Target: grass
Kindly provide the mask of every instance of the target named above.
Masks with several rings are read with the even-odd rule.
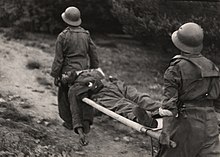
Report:
[[[48,146],[50,146],[56,143],[45,128],[43,127],[45,126],[35,124],[32,120],[32,117],[21,113],[14,107],[14,104],[6,102],[7,103],[0,103],[0,110],[4,112],[0,112],[0,127],[1,125],[0,134],[0,156],[30,156],[31,154],[35,156],[45,156],[45,151],[48,155],[48,153],[54,150]],[[42,145],[43,148],[43,146],[47,146],[49,147],[46,149],[42,149],[38,147]]]
[[[51,82],[46,79],[48,78],[42,77],[37,77],[36,79],[39,84],[41,85],[48,86],[52,86],[52,83]]]
[[[115,39],[114,42],[116,46],[115,48],[111,48],[103,46],[99,46],[99,50],[100,66],[106,74],[107,76],[111,75],[115,76],[129,85],[135,86],[139,91],[149,93],[150,96],[158,100],[160,99],[163,91],[163,74],[166,68],[169,64],[169,60],[170,60],[173,54],[164,54],[158,49],[152,49],[152,45],[149,49],[147,46],[136,42],[138,41],[127,40]]]
[[[16,122],[20,121],[25,122],[31,122],[32,117],[28,115],[21,114],[13,105],[14,104],[8,103],[0,103],[0,108],[4,108],[5,110],[5,111],[0,113],[0,118],[11,120]]]
[[[160,65],[155,62],[160,58],[156,58],[154,51],[149,50],[144,46],[140,44],[135,41],[130,40],[128,41],[120,39],[112,39],[112,37],[110,42],[99,42],[99,51],[100,65],[106,74],[116,76],[120,79],[125,81],[128,85],[133,85],[138,88],[138,90],[145,92],[151,92],[156,95],[160,95],[160,93],[155,92],[158,88],[158,86],[148,86],[154,84],[160,84],[162,74],[153,68],[161,69]],[[22,134],[24,140],[28,139],[30,141],[21,141],[19,145],[21,147],[25,147],[27,151],[24,154],[30,155],[32,151],[34,155],[33,149],[28,147],[28,145],[32,145],[31,147],[39,149],[37,145],[43,146],[46,145],[45,139],[49,139],[47,143],[53,143],[50,145],[56,146],[56,149],[60,149],[66,151],[67,149],[65,146],[68,144],[74,145],[76,143],[73,138],[69,141],[63,138],[62,132],[59,130],[56,132],[51,131],[56,123],[50,120],[44,120],[52,125],[47,127],[48,131],[44,129],[47,126],[41,124],[36,125],[43,127],[42,129],[34,126],[37,124],[24,118],[25,116],[19,113],[12,109],[10,110],[6,109],[8,110],[2,118],[5,123],[4,124],[0,122],[3,126],[12,132],[15,131],[20,131]],[[131,133],[129,128],[117,122],[110,120],[106,123],[97,123],[97,125],[107,132],[109,136],[120,136],[120,140],[125,136],[131,136],[136,140],[134,143],[135,145],[137,141],[143,141],[142,136],[135,133]],[[35,44],[29,43],[29,46],[38,47],[45,50],[48,48],[52,51],[54,48],[53,41],[55,44],[55,38],[42,40],[41,36],[36,36],[36,38],[30,42]],[[29,60],[26,65],[28,69],[43,69],[41,63],[38,61],[33,60]],[[42,77],[37,77],[36,80],[40,85],[50,86],[50,82],[46,78]],[[54,135],[59,141],[57,143],[49,138]],[[49,151],[53,154],[57,154],[57,151],[48,149],[46,152]],[[47,44],[42,47],[39,46],[41,42],[45,42]],[[40,144],[34,142],[40,138]],[[16,118],[13,119],[12,115],[17,115]],[[101,40],[103,38],[96,39],[94,41]],[[11,119],[8,123],[6,119]],[[20,130],[16,128],[20,126]],[[26,41],[18,41],[21,42],[28,42]],[[50,44],[50,47],[46,46]],[[114,126],[117,129],[113,129]],[[118,129],[120,131],[114,131]],[[60,143],[60,146],[56,145]],[[24,152],[22,149],[20,152]],[[47,136],[44,134],[47,133]],[[13,128],[11,127],[16,126]],[[1,128],[0,133],[1,135]],[[53,134],[58,133],[55,135]],[[60,147],[63,146],[64,148]]]
[[[35,69],[39,69],[43,66],[38,62],[40,61],[31,60],[30,59],[26,65],[27,68],[31,70]]]
[[[34,33],[27,33],[27,38],[21,42],[25,43],[24,44],[24,45],[32,47],[38,48],[44,51],[45,52],[53,54],[55,50],[55,44],[56,36],[44,34],[38,33],[32,34]]]
[[[135,40],[131,39],[123,39],[115,37],[111,37],[100,35],[96,35],[92,37],[98,46],[98,53],[100,62],[100,66],[106,74],[107,76],[110,75],[117,76],[121,80],[125,81],[128,85],[132,85],[136,87],[139,91],[148,93],[156,99],[160,99],[162,93],[163,77],[163,73],[169,64],[169,60],[172,58],[173,54],[163,52],[154,45],[153,44],[145,45]],[[25,45],[39,48],[46,52],[54,53],[55,46],[56,36],[52,36],[41,34],[29,34],[26,40],[22,41]],[[36,69],[41,68],[41,64],[36,61],[32,60],[27,64],[27,68],[32,69]],[[51,84],[44,78],[40,77],[36,79],[39,83],[46,86]],[[42,47],[42,43],[44,43]]]

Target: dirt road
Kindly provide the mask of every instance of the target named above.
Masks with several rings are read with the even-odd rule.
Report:
[[[82,148],[78,148],[78,137],[71,131],[66,130],[61,126],[62,122],[58,115],[56,95],[56,87],[54,87],[52,79],[49,74],[51,64],[54,57],[50,54],[42,51],[42,50],[28,46],[19,41],[7,40],[0,35],[0,74],[1,98],[6,101],[13,103],[15,107],[23,114],[27,114],[33,116],[33,125],[42,125],[48,135],[53,142],[50,141],[50,145],[42,141],[38,141],[34,152],[40,148],[45,151],[45,149],[53,148],[54,152],[50,156],[75,156],[102,157],[146,157],[151,156],[150,153],[149,138],[134,131],[106,117],[99,117],[95,119],[95,123],[92,128],[92,130],[88,136],[90,142],[88,146]],[[40,63],[29,68],[26,66],[33,63]],[[0,154],[7,151],[5,150],[0,150]],[[43,121],[48,123],[42,123]]]

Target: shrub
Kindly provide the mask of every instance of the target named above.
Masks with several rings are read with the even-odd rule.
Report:
[[[197,23],[204,28],[205,38],[204,42],[206,47],[209,51],[215,51],[220,48],[220,14],[219,10],[220,6],[218,3],[198,2],[184,2],[176,1],[150,0],[113,0],[112,2],[113,8],[112,12],[119,20],[123,25],[123,31],[136,37],[146,42],[152,41],[159,44],[163,46],[167,46],[167,41],[170,41],[170,36],[173,31],[177,29],[184,23],[192,21]]]
[[[36,79],[39,84],[46,86],[52,86],[52,83],[48,81],[45,77],[37,77]]]
[[[38,61],[33,60],[29,60],[26,66],[28,69],[40,69],[41,65]]]
[[[61,16],[62,12],[69,6],[74,6],[78,7],[81,11],[83,22],[83,26],[90,30],[101,32],[106,31],[110,31],[117,32],[121,30],[120,24],[117,19],[112,16],[111,11],[111,6],[108,0],[48,0],[44,1],[32,0],[0,0],[0,19],[1,21],[0,26],[7,27],[18,27],[26,31],[48,33],[52,34],[60,32],[65,26],[64,22],[62,21]]]
[[[22,39],[26,38],[26,34],[25,34],[24,30],[18,27],[13,27],[11,28],[10,28],[4,31],[4,36],[9,39],[11,38],[18,39]]]

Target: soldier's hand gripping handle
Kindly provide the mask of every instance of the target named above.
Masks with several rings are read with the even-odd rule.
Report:
[[[58,87],[62,86],[61,85],[61,82],[59,77],[57,78],[55,78],[54,81],[54,85]]]

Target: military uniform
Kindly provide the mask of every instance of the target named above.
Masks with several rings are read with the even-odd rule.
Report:
[[[88,31],[79,26],[75,27],[69,26],[63,31],[58,35],[56,43],[55,57],[52,66],[51,76],[55,78],[59,78],[65,73],[71,71],[75,71],[82,70],[90,68],[98,68],[99,64],[95,45],[91,39]],[[66,122],[71,124],[72,122],[70,120],[71,115],[70,108],[68,100],[68,92],[69,88],[67,84],[62,84],[60,88],[59,86],[58,93],[58,104],[60,117]]]
[[[144,93],[138,92],[136,88],[132,86],[126,85],[123,81],[117,80],[112,81],[104,79],[103,82],[104,87],[96,94],[92,98],[99,104],[108,109],[129,119],[133,120],[136,118],[132,111],[134,107],[138,106],[144,109],[148,112],[154,113],[153,112],[157,111],[161,104],[161,103],[154,100],[146,93]]]
[[[83,123],[88,120],[91,125],[93,121],[93,108],[81,101],[83,97],[88,97],[92,99],[99,104],[108,109],[129,119],[133,120],[136,118],[132,111],[136,107],[138,106],[145,109],[148,112],[154,112],[160,107],[161,103],[156,101],[152,100],[148,94],[138,92],[135,87],[125,85],[124,82],[120,81],[116,79],[111,79],[100,77],[100,75],[97,75],[96,71],[91,72],[85,72],[79,75],[75,81],[74,85],[70,87],[69,93],[70,109],[71,107],[73,126],[74,130],[79,127],[84,128]],[[93,84],[89,88],[89,82]]]
[[[164,94],[165,98],[164,99],[162,108],[170,110],[174,116],[172,117],[164,117],[164,121],[165,123],[162,134],[170,138],[177,143],[177,148],[168,148],[164,145],[162,145],[157,157],[220,157],[220,148],[218,136],[218,123],[215,111],[220,113],[220,76],[219,69],[209,60],[200,54],[195,55],[183,56],[179,55],[174,57],[164,75],[164,87],[165,85]]]

